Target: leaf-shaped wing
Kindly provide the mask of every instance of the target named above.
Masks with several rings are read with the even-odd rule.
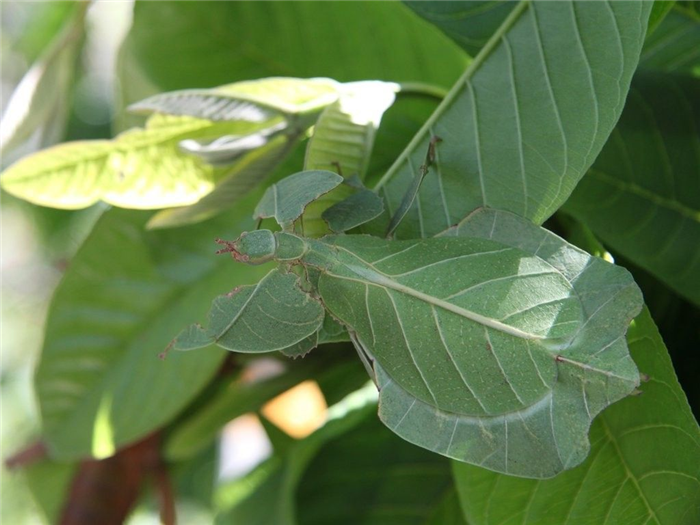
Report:
[[[172,343],[172,348],[176,350],[189,350],[203,347],[213,343],[230,351],[249,353],[267,352],[286,349],[315,334],[323,323],[324,311],[320,303],[300,289],[298,276],[275,269],[266,275],[257,285],[245,286],[229,294],[220,296],[213,302],[209,317],[210,325],[206,329],[194,324],[182,331]]]
[[[343,181],[342,177],[332,172],[323,170],[309,170],[294,174],[269,187],[266,191],[254,212],[254,217],[258,219],[274,217],[277,222],[282,226],[290,224],[302,215],[307,205],[319,197],[335,188]]]
[[[582,462],[588,450],[587,432],[592,418],[609,404],[629,394],[638,384],[638,372],[628,353],[623,337],[630,319],[641,307],[641,295],[626,271],[591,257],[546,231],[506,213],[511,224],[496,227],[486,211],[450,232],[453,236],[467,232],[471,236],[397,242],[359,236],[329,238],[338,260],[319,277],[319,290],[328,310],[347,325],[360,349],[372,359],[380,394],[380,416],[385,424],[407,440],[447,456],[510,474],[544,479]]]

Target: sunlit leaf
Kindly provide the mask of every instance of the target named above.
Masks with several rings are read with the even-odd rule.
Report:
[[[211,89],[193,89],[168,92],[150,97],[129,107],[130,112],[147,113],[156,112],[194,117],[216,121],[238,120],[252,122],[264,122],[281,113],[291,116],[319,112],[338,98],[339,84],[331,79],[306,79],[275,77],[259,80],[238,82]]]
[[[127,131],[112,141],[69,142],[31,155],[10,166],[3,174],[0,182],[6,191],[36,204],[68,209],[83,208],[99,200],[123,207],[149,209],[192,204],[211,191],[219,178],[225,175],[225,168],[216,168],[196,156],[181,152],[179,145],[182,140],[236,134],[240,135],[253,133],[264,127],[279,124],[279,119],[260,124],[243,122],[216,122],[186,117],[171,117],[156,115],[149,120],[146,128]]]

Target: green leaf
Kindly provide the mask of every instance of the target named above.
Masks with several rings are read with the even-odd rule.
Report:
[[[650,13],[648,25],[647,39],[656,29],[666,17],[670,11],[675,7],[675,0],[654,0],[654,4]]]
[[[382,200],[375,192],[366,189],[362,189],[328,208],[322,214],[322,219],[327,223],[329,228],[332,232],[339,233],[348,231],[372,220],[381,215],[384,210],[384,205]]]
[[[342,90],[339,100],[325,109],[314,127],[314,133],[308,144],[305,161],[305,169],[322,169],[336,171],[345,177],[357,176],[361,181],[365,176],[374,144],[375,134],[384,113],[393,103],[399,86],[393,83],[367,81],[344,84]],[[342,186],[311,203],[304,215],[304,231],[307,236],[318,237],[329,232],[327,225],[322,216],[325,210],[352,194],[348,187]]]
[[[538,481],[518,479],[496,474],[471,466],[454,463],[454,471],[466,520],[475,525],[510,523],[537,523],[543,525],[570,525],[581,523],[628,525],[656,524],[691,525],[700,522],[700,430],[691,413],[662,340],[647,310],[634,320],[627,336],[632,355],[641,370],[651,378],[641,386],[642,395],[625,399],[602,413],[596,420],[591,431],[592,448],[589,457],[582,465],[551,480]]]
[[[384,193],[390,213],[396,209],[426,155],[431,137],[436,136],[443,140],[437,149],[435,172],[426,178],[414,206],[397,232],[398,237],[430,236],[452,225],[481,205],[511,211],[540,224],[562,205],[597,155],[619,117],[644,38],[651,3],[563,2],[520,2],[470,65],[450,93],[378,185]]]
[[[330,79],[305,79],[281,77],[274,77],[260,80],[239,82],[210,89],[193,89],[174,91],[153,96],[131,105],[128,110],[137,113],[147,113],[156,112],[194,117],[216,121],[239,120],[253,122],[263,122],[280,113],[290,116],[317,113],[337,100],[340,87],[338,83]]]
[[[226,168],[215,168],[197,157],[180,152],[179,145],[183,139],[218,137],[225,135],[254,133],[262,128],[279,124],[275,119],[262,123],[234,122],[215,122],[187,117],[178,117],[155,115],[149,121],[145,129],[136,129],[125,132],[112,141],[89,141],[65,143],[24,158],[7,169],[0,180],[4,189],[14,195],[36,204],[69,209],[84,208],[100,200],[122,207],[149,209],[192,204],[211,191],[219,178],[225,176]]]
[[[58,139],[52,133],[62,133],[67,120],[69,107],[67,103],[74,78],[77,58],[82,45],[85,15],[88,5],[78,3],[71,7],[59,6],[43,13],[49,27],[43,28],[38,27],[30,28],[35,30],[42,29],[50,31],[51,22],[62,21],[61,27],[55,27],[56,33],[36,61],[18,84],[4,109],[0,129],[0,152],[5,154],[26,140],[37,130],[41,130],[43,144],[50,143]]]
[[[254,212],[254,219],[273,218],[282,226],[286,227],[301,216],[308,204],[334,189],[343,181],[342,177],[330,171],[318,170],[309,170],[294,174],[269,187]]]
[[[176,350],[189,350],[215,344],[222,348],[232,351],[248,353],[268,352],[282,350],[299,342],[316,333],[323,322],[324,310],[320,303],[301,289],[299,277],[291,273],[283,273],[275,268],[254,286],[244,286],[228,294],[220,296],[213,303],[209,318],[209,327],[205,329],[197,325],[191,326],[177,336],[171,347]]]
[[[565,210],[584,223],[608,246],[654,274],[681,295],[700,305],[700,257],[697,247],[700,243],[700,152],[697,145],[700,138],[700,79],[674,75],[640,74],[636,76],[624,113],[609,142],[565,206]]]
[[[235,234],[251,202],[238,211],[203,225],[176,231],[144,232],[143,227],[148,214],[112,209],[100,218],[87,240],[72,261],[51,303],[44,339],[44,346],[35,377],[37,394],[43,423],[43,432],[52,456],[58,459],[108,456],[117,448],[141,437],[168,422],[184,408],[210,380],[225,355],[213,348],[198,353],[170,355],[164,362],[158,359],[158,354],[176,334],[178,329],[204,315],[212,296],[235,285],[258,280],[263,270],[253,268],[231,272],[230,260],[212,258],[213,240],[217,235]]]

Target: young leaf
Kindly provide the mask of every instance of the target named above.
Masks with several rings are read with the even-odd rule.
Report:
[[[384,204],[382,200],[375,192],[366,189],[362,189],[328,208],[323,212],[322,217],[332,232],[337,233],[345,232],[370,221],[381,215],[384,210]]]
[[[344,177],[358,177],[361,181],[366,173],[373,147],[375,134],[384,113],[393,103],[399,86],[393,83],[370,81],[343,84],[338,101],[326,108],[315,125],[313,135],[308,143],[304,165],[306,169],[322,169],[336,171]],[[352,194],[348,187],[342,186],[311,203],[304,215],[305,235],[312,237],[318,237],[329,232],[323,219],[322,215],[325,210]]]
[[[264,122],[281,113],[287,116],[310,114],[317,113],[337,99],[340,87],[338,83],[330,79],[305,79],[277,77],[258,80],[238,82],[211,89],[193,89],[174,91],[157,95],[131,105],[128,109],[136,113],[147,113],[156,112],[194,117],[216,121],[223,120],[239,120],[251,122]]]
[[[219,296],[213,303],[209,318],[209,327],[205,329],[197,325],[187,328],[173,341],[172,350],[189,350],[214,344],[231,351],[250,353],[268,352],[285,349],[296,344],[317,332],[323,322],[324,312],[320,303],[312,298],[300,288],[299,277],[291,273],[283,273],[276,269],[269,272],[256,286],[244,286],[226,295]]]
[[[292,153],[290,159],[286,159],[298,144],[298,135],[280,135],[271,139],[265,144],[244,154],[232,165],[223,170],[223,175],[211,192],[192,205],[163,210],[152,216],[147,225],[148,228],[165,228],[181,226],[206,220],[239,204],[244,197],[276,170],[284,172],[284,166],[298,166]]]
[[[460,220],[476,208],[484,206],[511,211],[540,224],[562,205],[601,149],[619,116],[644,38],[651,3],[569,2],[521,2],[515,6],[508,17],[471,64],[449,94],[378,185],[386,198],[390,214],[395,210],[421,165],[432,136],[442,137],[436,158],[435,172],[426,178],[411,211],[397,231],[398,238],[433,235]]]
[[[583,464],[550,480],[525,480],[497,474],[476,467],[454,463],[454,472],[465,516],[469,523],[492,525],[504,523],[537,523],[543,525],[571,525],[581,523],[643,525],[648,524],[691,525],[700,522],[700,431],[676,377],[666,349],[650,315],[646,309],[633,322],[627,337],[632,356],[641,370],[649,376],[649,381],[641,384],[642,395],[630,397],[609,408],[596,419],[591,430],[591,453]]]
[[[329,171],[319,170],[309,170],[292,175],[269,187],[253,213],[255,219],[269,218],[274,217],[278,224],[285,228],[301,216],[308,205],[322,195],[337,187],[343,181],[342,177]]]
[[[198,157],[181,152],[178,145],[182,140],[236,134],[249,134],[280,123],[279,118],[264,123],[226,122],[219,123],[186,117],[169,117],[156,115],[150,118],[145,129],[136,129],[125,132],[112,141],[87,141],[62,144],[27,157],[9,167],[0,179],[3,189],[16,196],[41,205],[70,209],[87,207],[99,200],[122,207],[151,209],[192,204],[211,191],[218,179],[224,176],[226,168],[215,168]]]
[[[697,147],[700,136],[700,79],[677,75],[637,73],[623,115],[611,138],[594,164],[572,195],[564,209],[591,228],[604,243],[652,273],[683,296],[700,305],[700,255],[698,248],[700,241],[700,160]]]

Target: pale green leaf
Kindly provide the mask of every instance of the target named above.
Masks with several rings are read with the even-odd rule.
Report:
[[[324,310],[320,303],[300,288],[299,277],[291,273],[283,273],[276,269],[270,272],[256,285],[244,286],[228,294],[220,296],[213,302],[209,317],[209,325],[206,329],[195,325],[186,329],[174,340],[172,348],[176,350],[189,350],[214,344],[231,351],[250,353],[267,352],[284,349],[296,344],[317,332],[323,322]]]
[[[591,228],[596,235],[611,248],[627,257],[659,278],[681,295],[700,305],[700,250],[700,130],[700,80],[686,76],[639,73],[636,77],[622,117],[611,138],[594,164],[572,195],[564,209]]]
[[[414,205],[397,232],[398,237],[430,236],[452,225],[482,205],[514,212],[539,224],[562,205],[599,152],[619,117],[644,38],[651,2],[518,2],[518,4],[468,68],[447,97],[378,185],[386,198],[390,214],[396,209],[425,157],[432,136],[443,139],[437,150],[434,173],[426,178]]]
[[[355,176],[362,180],[366,173],[374,143],[375,134],[384,113],[393,103],[399,86],[393,83],[370,81],[350,83],[343,85],[339,100],[325,109],[314,126],[314,133],[308,144],[305,161],[305,169],[322,169],[335,171],[347,178]],[[304,231],[307,236],[318,237],[329,232],[328,227],[322,216],[324,211],[353,193],[347,186],[342,186],[312,202],[304,214]]]
[[[352,194],[343,200],[334,204],[322,213],[322,219],[327,223],[329,228],[332,232],[339,233],[345,232],[372,220],[379,216],[384,210],[384,205],[382,200],[374,191],[363,189]]]
[[[211,89],[193,89],[174,91],[153,96],[131,105],[128,110],[137,113],[147,113],[156,112],[194,117],[216,121],[237,120],[253,122],[264,122],[281,113],[291,116],[319,112],[338,98],[339,84],[331,79],[307,79],[274,77],[260,80],[238,82]]]
[[[40,205],[71,209],[87,207],[99,200],[122,207],[149,209],[192,204],[211,191],[218,179],[224,176],[226,168],[215,168],[200,158],[180,151],[179,142],[186,139],[216,137],[224,135],[253,133],[264,127],[279,124],[279,119],[264,123],[230,122],[217,123],[193,118],[154,115],[145,128],[127,131],[112,141],[69,142],[31,155],[10,166],[3,174],[0,182],[5,190],[14,195]]]
[[[269,187],[254,212],[254,218],[258,219],[274,217],[278,224],[285,226],[290,224],[301,216],[308,205],[319,197],[329,192],[341,184],[344,178],[332,172],[321,170],[309,170],[294,174]]]
[[[264,272],[255,268],[231,272],[230,259],[212,259],[216,235],[235,235],[253,200],[244,209],[207,224],[177,231],[144,232],[145,213],[113,209],[101,217],[83,246],[73,259],[54,296],[48,316],[43,348],[35,378],[44,436],[53,458],[62,459],[109,456],[117,448],[141,437],[166,424],[188,404],[211,379],[224,357],[223,352],[214,348],[191,354],[173,353],[163,362],[157,356],[182,327],[204,316],[213,296],[238,284],[256,281]]]
[[[174,227],[203,221],[237,205],[252,190],[272,174],[276,170],[281,171],[287,166],[295,166],[293,162],[282,163],[298,143],[298,136],[282,135],[271,139],[263,145],[244,154],[232,165],[223,170],[223,175],[211,192],[192,205],[164,210],[157,213],[148,221],[147,228],[154,228]]]
[[[493,473],[471,466],[454,463],[454,469],[465,516],[472,525],[498,525],[504,523],[535,523],[543,525],[601,524],[606,525],[693,525],[700,522],[700,431],[676,377],[666,348],[647,310],[633,321],[627,336],[631,353],[641,371],[649,376],[649,381],[641,384],[642,395],[625,399],[602,413],[593,424],[591,432],[591,453],[583,464],[550,480],[539,481],[518,479]]]

